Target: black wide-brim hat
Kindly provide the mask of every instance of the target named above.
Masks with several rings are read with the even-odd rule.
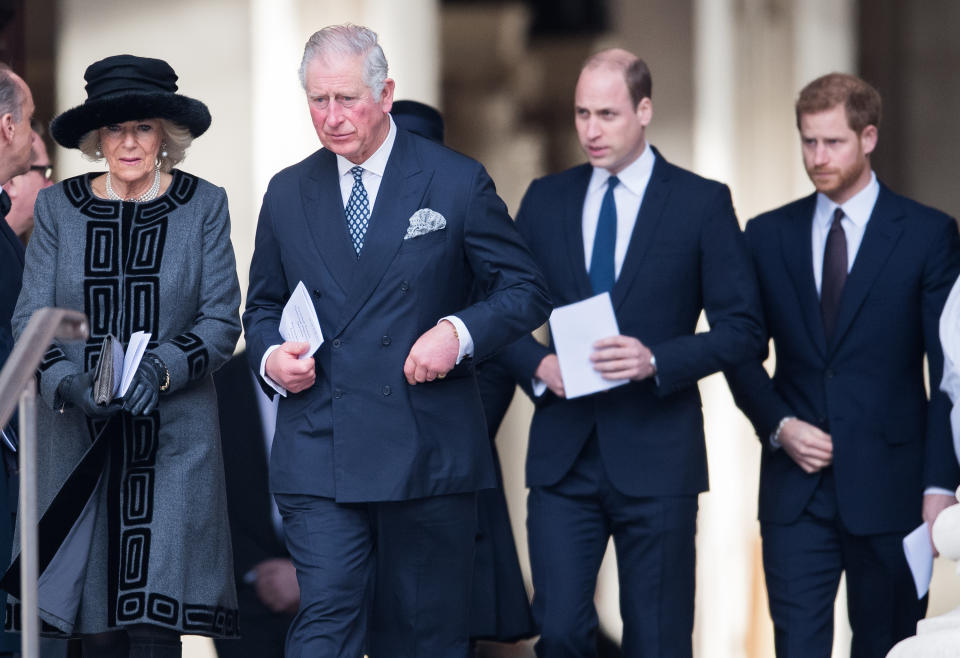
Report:
[[[163,118],[185,127],[193,137],[198,137],[208,129],[212,119],[207,106],[200,101],[177,93],[177,74],[166,61],[124,54],[108,57],[90,65],[85,72],[87,99],[83,104],[66,111],[52,120],[50,127],[51,133],[56,142],[67,148],[77,148],[82,138],[90,131],[106,126],[132,120]]]

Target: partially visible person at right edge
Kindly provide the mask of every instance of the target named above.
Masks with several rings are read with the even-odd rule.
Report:
[[[751,220],[744,230],[761,291],[767,331],[775,346],[776,371],[771,379],[758,359],[727,374],[736,402],[753,423],[762,444],[759,505],[765,575],[778,657],[829,658],[833,640],[834,602],[842,573],[846,571],[848,614],[853,633],[851,654],[857,658],[882,657],[901,639],[913,635],[927,607],[927,597],[918,600],[902,546],[902,538],[923,521],[932,524],[941,510],[956,502],[952,494],[960,479],[949,428],[949,399],[937,389],[943,364],[937,324],[949,289],[960,270],[960,242],[953,218],[897,194],[878,181],[870,165],[878,141],[882,99],[873,87],[852,75],[833,73],[814,80],[801,91],[795,109],[804,164],[817,192]],[[932,395],[928,400],[924,378],[924,357],[928,358]]]

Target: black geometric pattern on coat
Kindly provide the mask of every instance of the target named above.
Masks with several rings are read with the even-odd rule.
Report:
[[[56,346],[52,346],[45,353],[43,358],[37,368],[37,372],[38,386],[39,384],[43,373],[53,365],[67,358],[62,349]]]
[[[145,593],[141,591],[125,593],[119,596],[117,602],[117,612],[116,617],[118,622],[132,622],[143,618],[145,611]]]
[[[140,589],[146,587],[148,574],[151,533],[149,526],[125,530],[122,535],[121,542],[121,564],[119,590]]]
[[[196,191],[199,181],[199,179],[191,175],[176,171],[173,180],[170,187],[167,192],[167,196],[178,204],[183,205],[187,203]]]
[[[109,334],[118,335],[119,331],[119,316],[114,309],[118,309],[119,301],[119,280],[113,277],[100,279],[90,277],[84,279],[84,309],[89,321],[89,344],[95,344],[99,347],[105,337]]]
[[[196,605],[184,604],[183,609],[183,628],[189,632],[196,633],[207,633],[233,635],[238,632],[238,610],[202,605]]]
[[[208,368],[209,356],[207,351],[201,338],[192,332],[187,332],[173,338],[170,342],[182,350],[187,356],[189,375],[191,380],[199,379],[205,376]]]
[[[126,335],[131,335],[139,330],[151,333],[154,338],[158,335],[160,312],[159,304],[160,292],[159,276],[131,276],[124,279],[124,298],[125,302],[124,317],[124,330]]]
[[[179,615],[179,603],[176,599],[156,593],[151,593],[148,597],[148,605],[146,613],[147,617],[152,620],[169,625],[176,625]]]
[[[86,238],[87,246],[85,252],[85,277],[119,277],[119,248],[120,244],[119,225],[116,221],[88,221],[86,228]]]

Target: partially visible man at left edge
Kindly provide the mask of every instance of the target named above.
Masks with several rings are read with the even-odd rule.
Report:
[[[31,148],[36,135],[30,127],[35,105],[30,90],[24,81],[5,65],[0,64],[0,184],[4,184],[14,177],[29,171]],[[11,319],[16,301],[21,287],[25,253],[23,244],[5,219],[10,207],[10,199],[5,191],[0,190],[0,369],[4,365],[13,347]],[[10,516],[6,471],[0,459],[0,544],[0,561],[5,567],[9,561],[12,538],[12,526],[9,522]],[[7,656],[15,644],[0,636],[0,656]]]
[[[0,64],[0,184],[5,184],[12,178],[28,171],[34,135],[30,124],[34,109],[34,105],[31,93],[25,82],[5,65]],[[24,246],[6,221],[0,221],[0,301],[0,367],[5,361],[13,345],[10,321],[21,283],[24,260]],[[0,213],[5,218],[10,207],[10,199],[5,191],[0,191]]]
[[[13,177],[2,185],[10,200],[10,207],[6,217],[7,223],[23,244],[26,245],[32,232],[34,224],[33,212],[38,192],[53,184],[53,171],[47,149],[42,136],[42,128],[34,121],[32,144],[29,165],[26,172]]]
[[[542,324],[550,310],[543,280],[484,170],[478,163],[396,126],[390,116],[394,85],[375,33],[366,28],[344,24],[321,29],[307,42],[300,71],[307,104],[323,149],[274,176],[264,198],[258,224],[244,323],[249,361],[265,383],[281,393],[270,468],[271,486],[283,518],[285,536],[300,582],[301,604],[287,637],[287,656],[466,657],[468,653],[470,587],[475,528],[475,491],[496,485],[482,408],[472,364]],[[306,344],[283,342],[278,329],[283,304],[300,280],[310,293],[327,342],[313,355],[305,354]],[[474,284],[487,294],[483,301],[470,303]]]

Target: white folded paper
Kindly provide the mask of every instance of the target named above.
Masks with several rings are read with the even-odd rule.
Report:
[[[315,308],[304,284],[300,280],[283,309],[279,327],[279,333],[285,341],[298,342],[305,342],[309,344],[309,349],[298,357],[301,359],[311,357],[323,343],[324,339]]]
[[[137,331],[131,335],[125,352],[118,341],[114,341],[114,354],[110,356],[114,359],[114,397],[123,397],[126,393],[138,368],[152,335],[150,332]]]
[[[589,356],[594,352],[593,344],[598,340],[618,335],[619,330],[609,293],[603,293],[578,302],[554,309],[549,320],[554,346],[558,357],[566,399],[574,398],[613,388],[628,383],[628,379],[616,380],[605,380],[594,368]]]
[[[934,547],[931,542],[928,524],[924,522],[903,539],[903,550],[915,584],[918,599],[922,599],[929,590],[932,576]]]

